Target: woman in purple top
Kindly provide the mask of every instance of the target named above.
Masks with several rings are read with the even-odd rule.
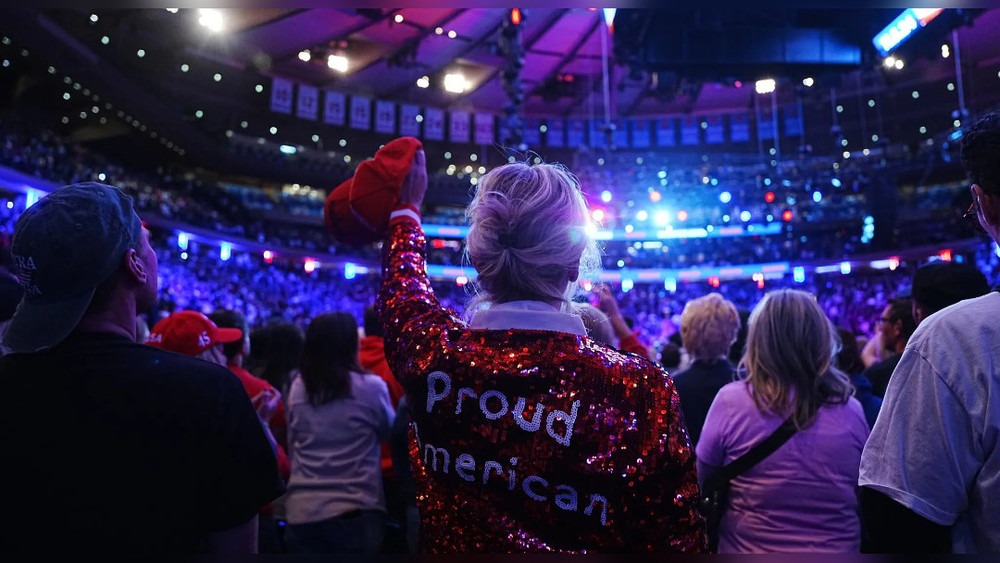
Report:
[[[729,500],[720,525],[718,552],[723,553],[796,552],[859,552],[861,531],[856,493],[861,453],[870,431],[860,403],[852,397],[853,389],[849,377],[834,367],[833,360],[839,348],[839,336],[812,295],[795,289],[769,292],[751,314],[746,349],[740,364],[742,380],[723,386],[710,407],[696,451],[699,477],[703,478],[736,459],[769,436],[790,416],[798,431],[774,453],[732,481]]]

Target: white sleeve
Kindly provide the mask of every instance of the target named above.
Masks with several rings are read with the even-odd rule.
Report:
[[[876,423],[863,451],[860,468],[859,485],[868,486],[881,492],[925,518],[942,525],[952,525],[960,513],[967,507],[969,490],[982,463],[982,456],[969,415],[965,407],[920,349],[907,348],[894,372]]]

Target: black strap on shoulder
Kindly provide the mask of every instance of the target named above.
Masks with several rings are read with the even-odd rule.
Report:
[[[776,450],[795,434],[797,430],[793,420],[790,416],[769,436],[740,457],[718,470],[706,479],[705,488],[712,489],[742,474],[760,462]]]

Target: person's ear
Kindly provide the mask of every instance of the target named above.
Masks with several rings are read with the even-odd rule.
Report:
[[[973,184],[971,188],[973,199],[979,210],[979,218],[983,220],[990,225],[997,225],[1000,221],[999,213],[1000,215],[1000,199],[988,193],[977,184]]]
[[[912,307],[911,311],[916,325],[919,325],[926,316],[923,308],[914,301]]]
[[[129,272],[133,279],[142,284],[146,283],[148,274],[143,263],[135,249],[131,248],[127,251],[125,261]]]

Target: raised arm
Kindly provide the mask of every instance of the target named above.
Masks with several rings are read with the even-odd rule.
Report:
[[[425,237],[420,225],[419,209],[427,189],[427,178],[424,152],[418,149],[410,173],[401,186],[399,205],[392,213],[387,238],[383,247],[382,283],[376,305],[384,332],[386,358],[392,372],[405,386],[407,376],[411,375],[410,364],[418,355],[415,337],[425,342],[446,327],[457,325],[461,322],[442,307],[435,297],[426,273]]]

